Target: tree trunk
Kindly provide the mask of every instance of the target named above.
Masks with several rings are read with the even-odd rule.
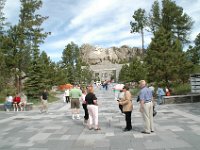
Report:
[[[145,53],[144,48],[144,32],[142,28],[141,30],[142,42],[142,49],[143,55]]]

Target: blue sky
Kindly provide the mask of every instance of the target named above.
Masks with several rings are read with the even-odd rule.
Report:
[[[148,13],[154,0],[43,0],[43,5],[39,12],[42,16],[49,16],[49,19],[43,23],[43,27],[46,32],[51,32],[52,34],[46,39],[44,44],[41,45],[41,50],[45,50],[52,60],[56,62],[61,60],[62,52],[66,45],[72,41],[80,46],[85,43],[96,45],[102,47],[106,47],[127,45],[137,47],[141,47],[141,38],[139,34],[130,34],[130,21],[132,20],[132,16],[135,10],[139,8],[144,8]],[[200,10],[199,8],[200,4],[200,0],[175,0],[178,6],[182,6],[184,10],[195,22],[190,37],[191,40],[194,40],[197,35],[200,31],[199,25],[200,23]],[[4,10],[5,16],[11,24],[17,24],[20,6],[19,0],[7,0]],[[146,47],[150,42],[151,40],[151,34],[145,32],[145,43]]]

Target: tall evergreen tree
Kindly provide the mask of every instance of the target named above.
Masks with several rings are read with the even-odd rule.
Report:
[[[190,60],[192,61],[194,65],[199,65],[200,63],[200,32],[195,39],[194,44],[195,44],[194,47],[190,46],[187,52],[188,55]]]
[[[157,0],[153,3],[151,10],[149,14],[148,21],[147,25],[149,26],[151,32],[155,33],[159,28],[161,24],[161,14],[160,10],[161,12],[160,8],[159,3]]]
[[[67,72],[66,76],[67,80],[66,82],[73,83],[75,82],[74,75],[74,60],[73,55],[74,57],[73,51],[74,53],[73,47],[74,49],[74,44],[72,41],[71,43],[67,45],[63,51],[62,56],[62,67],[65,68],[66,68],[66,74]]]
[[[75,64],[75,74],[74,72],[75,77],[75,81],[79,83],[81,82],[81,75],[82,69],[81,68],[82,64],[82,60],[80,56],[80,50],[78,46],[76,44],[75,49],[74,57],[75,61],[75,62],[74,66]]]
[[[72,42],[68,44],[63,51],[62,60],[63,68],[66,68],[66,73],[67,81],[70,83],[80,83],[81,75],[81,71],[82,61],[80,55],[80,51],[78,45],[76,45],[76,44]]]
[[[145,59],[147,65],[148,71],[148,76],[150,81],[155,81],[160,82],[162,81],[166,83],[164,84],[170,84],[167,82],[172,81],[174,81],[182,79],[185,80],[185,76],[186,74],[187,76],[190,71],[188,67],[188,66],[192,67],[190,63],[186,60],[186,57],[182,51],[182,45],[178,39],[174,40],[173,34],[163,28],[160,28],[155,34],[155,36],[150,44],[148,48],[147,55]],[[183,74],[183,70],[184,71],[184,75]]]
[[[81,75],[80,73],[81,77],[81,81],[85,83],[86,84],[90,84],[93,79],[92,78],[93,73],[90,69],[89,66],[84,67],[86,68],[81,69]]]
[[[9,48],[9,43],[10,45],[9,39],[7,35],[7,31],[6,28],[8,24],[6,21],[6,19],[4,15],[3,11],[5,4],[5,0],[0,0],[0,93],[1,91],[1,90],[6,89],[7,86],[10,80],[11,76],[12,73],[10,69],[7,65],[7,60],[8,54],[7,56],[7,51]]]
[[[129,70],[130,72],[129,67],[126,63],[124,66],[123,64],[121,71],[120,69],[119,78],[120,83],[121,82],[125,82],[132,81],[132,79],[130,79],[129,74]]]
[[[42,23],[48,18],[46,17],[44,17],[39,14],[37,14],[37,10],[39,10],[42,6],[42,1],[40,0],[20,0],[21,4],[20,17],[19,24],[18,24],[20,31],[21,35],[19,37],[19,49],[20,53],[24,54],[25,51],[30,53],[32,57],[32,62],[34,58],[35,57],[40,57],[35,55],[39,52],[39,44],[43,43],[44,39],[47,37],[48,33],[43,31],[43,28],[41,28]],[[23,63],[20,63],[25,59],[22,59],[23,57],[19,61],[19,69],[20,71]],[[30,63],[33,65],[34,64],[35,66],[35,63],[34,62]],[[19,56],[23,56],[25,55],[21,55]],[[20,84],[21,86],[21,81]]]
[[[47,74],[44,69],[43,61],[41,59],[44,54],[40,57],[40,52],[39,45],[45,41],[43,40],[47,37],[48,33],[43,31],[44,30],[41,26],[43,22],[48,18],[44,17],[39,14],[36,13],[38,9],[42,8],[42,1],[40,0],[21,0],[22,8],[21,6],[20,21],[19,25],[23,30],[24,36],[23,40],[19,41],[22,43],[20,43],[22,50],[25,50],[30,49],[31,56],[32,56],[30,69],[27,75],[28,75],[28,79],[26,82],[25,87],[30,96],[36,97],[39,92],[40,91],[44,88],[48,88],[49,85],[47,83],[46,74]]]
[[[135,59],[132,60],[129,65],[129,78],[132,79],[132,80],[137,82],[143,79],[146,79],[146,75],[147,73],[146,68],[144,63],[135,58]]]
[[[144,53],[144,30],[147,25],[147,20],[146,13],[144,9],[139,8],[139,9],[135,11],[133,16],[132,16],[134,20],[135,21],[131,21],[130,23],[131,27],[131,33],[139,33],[141,34],[142,42],[142,49]]]
[[[191,61],[187,59],[187,57],[186,52],[183,52],[182,50],[183,48],[181,42],[177,39],[173,44],[173,48],[178,59],[176,61],[177,71],[176,69],[177,76],[177,80],[179,80],[183,82],[184,83],[188,82],[189,77],[192,72],[193,72],[194,66]]]
[[[184,44],[189,42],[188,37],[192,27],[193,23],[192,19],[185,13],[184,12],[182,7],[178,6],[175,2],[176,1],[168,0],[163,0],[162,3],[162,7],[160,10],[158,1],[155,1],[152,7],[148,21],[149,22],[149,26],[152,32],[155,34],[156,31],[161,27],[162,27],[166,30],[172,32],[175,39],[177,38]]]

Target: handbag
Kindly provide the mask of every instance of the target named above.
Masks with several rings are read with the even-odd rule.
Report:
[[[139,102],[140,100],[139,94],[136,101]]]

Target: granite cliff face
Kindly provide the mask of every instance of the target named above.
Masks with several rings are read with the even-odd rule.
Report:
[[[118,48],[118,47],[103,48],[95,46],[93,46],[89,44],[83,44],[80,48],[80,53],[82,58],[84,62],[91,65],[100,64],[104,62],[119,63],[123,61],[127,61],[134,57],[140,56],[142,54],[142,50],[138,48],[133,47],[133,48],[130,47],[125,45]]]

